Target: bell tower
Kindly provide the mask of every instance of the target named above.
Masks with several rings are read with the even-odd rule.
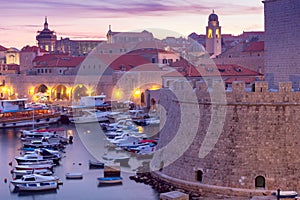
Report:
[[[219,25],[218,17],[213,10],[213,13],[209,15],[208,24],[208,25],[206,28],[206,50],[212,57],[216,57],[218,55],[222,53],[221,40],[221,28]]]

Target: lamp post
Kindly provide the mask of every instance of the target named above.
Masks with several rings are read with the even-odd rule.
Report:
[[[280,189],[278,187],[277,192],[277,200],[280,200]]]

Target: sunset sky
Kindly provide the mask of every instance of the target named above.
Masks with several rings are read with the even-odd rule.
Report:
[[[230,33],[236,35],[240,34],[244,31],[264,31],[264,25],[263,4],[261,0],[173,0],[79,0],[9,0],[0,0],[0,45],[7,47],[14,47],[21,48],[26,45],[36,45],[35,35],[37,31],[43,29],[44,17],[47,16],[50,29],[55,31],[58,38],[63,37],[68,37],[72,39],[104,39],[110,24],[113,31],[127,31],[142,30],[152,28],[160,30],[165,29],[181,34],[185,37],[193,32],[200,34],[205,33],[205,27],[207,26],[208,16],[214,9],[219,18],[220,24],[222,27],[222,33]]]

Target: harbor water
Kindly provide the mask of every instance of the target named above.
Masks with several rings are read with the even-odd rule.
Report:
[[[17,192],[13,191],[13,186],[9,182],[12,178],[11,171],[13,166],[16,165],[15,156],[19,156],[22,145],[18,131],[20,129],[0,129],[0,151],[1,155],[0,164],[0,199],[15,199],[30,200],[34,199],[45,200],[79,199],[90,200],[98,199],[109,200],[133,200],[137,199],[148,200],[155,200],[159,199],[157,192],[147,185],[135,182],[129,179],[130,175],[134,175],[134,171],[128,170],[122,171],[121,175],[123,179],[123,184],[119,185],[105,186],[99,186],[98,184],[97,177],[103,176],[103,169],[89,169],[89,160],[95,160],[95,156],[91,154],[83,143],[79,133],[78,135],[78,128],[73,125],[61,125],[61,127],[66,129],[66,134],[73,136],[73,144],[68,144],[66,147],[65,152],[59,166],[55,167],[55,176],[57,176],[63,181],[63,185],[60,185],[58,189],[53,191],[37,192]],[[65,178],[65,174],[70,172],[79,172],[83,174],[83,179],[77,180],[68,180]],[[94,131],[89,129],[89,133]],[[83,127],[80,129],[84,129],[88,127]],[[54,127],[58,127],[56,124]],[[9,165],[11,162],[12,166]]]

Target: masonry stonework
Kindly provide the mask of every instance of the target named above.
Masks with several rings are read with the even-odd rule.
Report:
[[[182,115],[188,115],[193,116],[197,112],[200,117],[198,121],[198,130],[193,140],[186,151],[174,162],[167,166],[164,166],[161,172],[166,175],[184,181],[189,181],[193,183],[201,182],[197,179],[197,170],[203,172],[201,184],[203,184],[226,187],[256,190],[255,180],[258,176],[262,176],[265,180],[265,186],[259,189],[272,190],[279,188],[283,190],[294,190],[299,191],[300,187],[300,158],[299,154],[300,150],[300,135],[298,131],[300,130],[300,92],[292,92],[292,83],[279,83],[279,92],[268,92],[268,82],[256,82],[255,87],[255,92],[245,92],[245,82],[234,82],[232,92],[226,92],[226,103],[212,102],[207,89],[203,83],[197,85],[197,89],[194,91],[198,98],[198,102],[180,101],[174,97],[175,88],[177,94],[186,92],[186,88],[180,85],[184,83],[176,83],[172,91],[164,88],[161,94],[160,104],[164,106],[167,120],[160,133],[159,147],[163,147],[167,145],[175,138],[178,133],[178,126],[180,126]],[[213,140],[205,140],[212,143],[213,149],[203,158],[199,158],[199,151],[200,147],[208,144],[203,144],[207,131],[210,125],[214,126],[217,122],[213,120],[212,113],[217,110],[219,110],[226,114],[224,125],[221,130],[220,135],[215,145]],[[180,107],[189,106],[195,106],[191,104],[198,104],[199,109],[190,109],[189,113],[182,113],[178,114]],[[186,127],[192,127],[194,124],[190,124]],[[179,150],[183,146],[177,146]]]
[[[274,88],[278,87],[278,83],[281,82],[291,81],[295,89],[299,90],[300,72],[300,42],[299,38],[300,28],[300,1],[296,0],[264,0],[265,12],[265,74],[266,80],[270,83],[270,87]]]

